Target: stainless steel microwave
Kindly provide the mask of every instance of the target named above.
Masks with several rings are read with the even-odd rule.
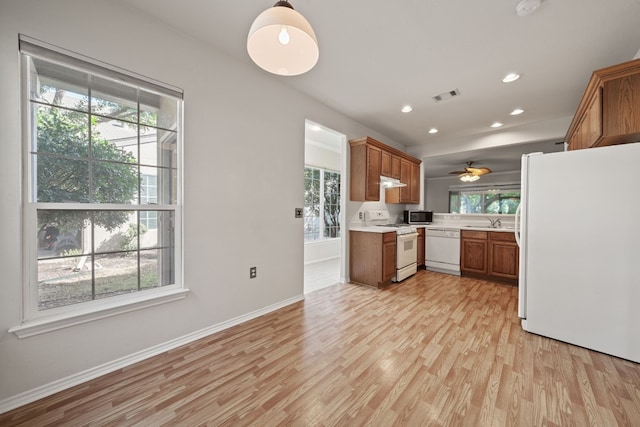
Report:
[[[430,224],[433,219],[433,211],[424,211],[404,210],[404,222],[408,224]]]

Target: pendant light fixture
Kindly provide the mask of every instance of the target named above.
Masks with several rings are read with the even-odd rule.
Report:
[[[313,68],[318,61],[319,51],[316,36],[308,21],[300,13],[296,12],[288,1],[280,0],[273,7],[262,12],[254,21],[249,31],[247,42],[247,51],[252,60],[261,68],[271,73],[284,76],[293,76],[302,74]]]

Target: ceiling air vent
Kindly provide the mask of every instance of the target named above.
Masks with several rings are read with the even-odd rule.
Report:
[[[442,93],[433,97],[433,101],[438,102],[443,101],[454,97],[460,95],[460,91],[457,89],[455,89],[450,91]]]

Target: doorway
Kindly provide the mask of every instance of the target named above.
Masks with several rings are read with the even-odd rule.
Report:
[[[346,174],[346,136],[306,119],[305,123],[304,198],[304,294],[344,281],[345,263],[344,253],[346,244],[343,236],[345,235],[346,187],[344,178]]]

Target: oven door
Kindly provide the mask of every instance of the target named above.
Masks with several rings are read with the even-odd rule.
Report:
[[[400,281],[416,273],[417,271],[417,241],[418,233],[410,233],[398,235],[396,243],[397,247],[396,258],[396,282]]]

